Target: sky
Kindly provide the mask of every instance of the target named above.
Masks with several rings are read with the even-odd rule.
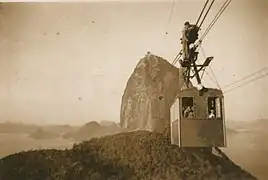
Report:
[[[155,54],[164,58],[171,62],[181,48],[180,40],[182,27],[185,21],[195,22],[205,2],[204,0],[177,0],[169,22],[169,15],[172,8],[172,2],[165,1],[145,2],[147,1],[117,2],[58,3],[2,3],[0,7],[0,121],[11,121],[44,124],[54,123],[61,124],[81,124],[94,120],[110,120],[119,122],[121,99],[128,79],[138,62],[148,50]],[[233,0],[206,37],[202,46],[206,56],[214,56],[211,68],[221,88],[254,72],[268,66],[268,62],[266,58],[268,35],[268,15],[266,11],[268,4],[267,0]],[[245,86],[236,89],[225,94],[225,113],[227,119],[248,121],[258,118],[268,118],[268,93],[268,78],[264,77]],[[203,25],[204,30],[225,1],[217,0]],[[208,87],[217,85],[206,75],[203,80]],[[200,55],[201,60],[204,60],[204,56]],[[208,68],[208,73],[212,74]]]

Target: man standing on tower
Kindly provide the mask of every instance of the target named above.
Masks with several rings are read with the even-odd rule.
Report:
[[[183,35],[181,39],[182,40],[182,44],[183,48],[182,47],[183,52],[183,56],[184,58],[182,59],[186,60],[189,60],[190,44],[194,43],[197,38],[197,31],[196,34],[193,38],[192,36],[192,32],[197,28],[195,25],[191,25],[188,21],[184,23]]]

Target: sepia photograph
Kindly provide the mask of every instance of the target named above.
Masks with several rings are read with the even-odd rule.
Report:
[[[268,179],[268,91],[268,64],[266,52],[268,52],[268,0],[169,0],[69,1],[41,2],[36,1],[26,2],[0,2],[0,180],[264,180]]]

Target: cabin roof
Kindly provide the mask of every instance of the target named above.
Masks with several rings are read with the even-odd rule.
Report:
[[[196,87],[192,87],[190,88],[189,88],[181,90],[181,93],[179,93],[179,96],[190,95],[191,95],[195,96],[199,94],[199,92],[197,88]],[[209,94],[213,95],[211,94],[223,96],[223,94],[222,90],[215,88],[206,88],[207,90],[204,94],[204,96],[208,96]]]

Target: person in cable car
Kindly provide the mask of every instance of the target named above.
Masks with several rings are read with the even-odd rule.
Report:
[[[192,106],[188,106],[187,108],[184,108],[183,113],[183,117],[186,118],[194,118],[194,111]]]
[[[214,109],[210,109],[209,119],[215,118],[215,113]]]
[[[188,106],[184,108],[183,113],[183,117],[186,118],[187,118],[189,114],[191,109],[190,106]]]
[[[194,119],[194,113],[193,108],[192,106],[191,110],[188,115],[188,118],[192,119],[193,117]]]

